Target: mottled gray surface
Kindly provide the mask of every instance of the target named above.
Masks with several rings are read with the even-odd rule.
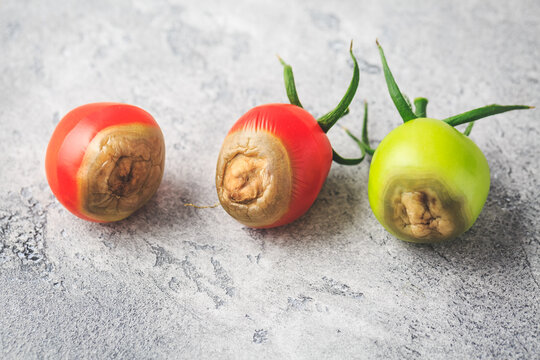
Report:
[[[270,1],[257,4],[249,1],[45,1],[1,0],[0,11],[0,358],[19,358],[428,358],[538,358],[540,353],[539,136],[538,110],[508,113],[478,123],[471,136],[490,161],[492,187],[487,203],[474,228],[453,242],[430,246],[411,245],[392,238],[376,221],[367,202],[368,163],[355,168],[334,165],[317,201],[306,215],[294,223],[278,229],[257,231],[239,225],[220,208],[200,210],[184,207],[183,203],[213,204],[216,200],[213,178],[217,154],[226,131],[239,116],[256,104],[286,101],[276,52],[294,66],[301,100],[316,117],[335,106],[351,78],[352,65],[346,50],[352,37],[361,67],[361,81],[357,98],[343,124],[359,131],[363,99],[370,101],[372,138],[377,141],[401,122],[386,92],[374,38],[380,38],[401,88],[411,96],[430,97],[429,114],[440,118],[493,102],[540,105],[540,3],[536,1],[469,1],[457,2],[381,1],[306,2]],[[104,100],[133,103],[153,113],[166,137],[167,165],[162,186],[147,206],[126,221],[107,225],[89,223],[72,216],[54,199],[44,176],[44,153],[58,119],[77,105]],[[329,135],[342,154],[354,156],[355,148],[338,128]]]

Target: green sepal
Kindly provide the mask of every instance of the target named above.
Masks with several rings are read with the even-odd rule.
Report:
[[[368,107],[367,102],[364,102],[364,113],[362,131],[362,140],[360,140],[353,135],[346,127],[342,127],[348,135],[350,137],[357,143],[362,153],[361,158],[349,159],[343,158],[333,150],[333,160],[340,164],[347,165],[355,165],[361,162],[365,157],[367,153],[373,156],[374,150],[369,147],[369,143],[367,127],[368,115]]]
[[[353,61],[354,62],[353,77],[349,86],[344,96],[335,109],[324,115],[317,120],[320,126],[325,133],[329,131],[332,126],[344,115],[353,99],[357,89],[359,82],[359,67],[356,59],[353,53],[352,48],[353,44],[351,40],[350,49],[350,54]]]
[[[470,122],[464,132],[464,134],[465,136],[469,136],[475,123],[473,120],[472,122]]]
[[[369,149],[369,143],[367,126],[368,118],[368,106],[367,101],[364,101],[364,114],[362,128],[362,141]]]
[[[348,136],[355,141],[361,150],[363,154],[368,153],[366,154],[373,155],[375,150],[370,147],[369,142],[367,126],[368,118],[368,107],[367,102],[364,102],[364,114],[362,128],[362,140],[359,139],[346,128],[342,127],[345,131]]]
[[[389,68],[385,57],[384,52],[377,39],[376,43],[378,47],[382,62],[383,70],[390,95],[398,111],[404,122],[405,122],[418,118],[413,111],[409,101],[407,100],[401,92]]]
[[[403,97],[405,100],[409,108],[412,109],[412,104],[409,98],[406,94],[402,93]]]
[[[339,164],[343,165],[347,165],[351,166],[359,164],[364,160],[365,156],[365,152],[363,150],[362,152],[362,156],[359,158],[344,158],[339,155],[334,149],[332,149],[333,153],[333,161],[334,161]]]
[[[285,85],[288,98],[291,104],[295,105],[299,107],[304,108],[303,107],[298,97],[292,67],[283,61],[285,60],[278,56],[278,58],[283,67],[283,72]]]
[[[360,149],[361,149],[370,155],[373,155],[376,149],[374,149],[369,146],[359,139],[346,128],[344,128],[344,129],[348,136],[356,142]]]
[[[454,127],[458,125],[471,122],[483,118],[505,112],[515,110],[531,109],[535,107],[523,105],[501,105],[493,104],[483,107],[479,108],[460,114],[444,119],[445,122]]]

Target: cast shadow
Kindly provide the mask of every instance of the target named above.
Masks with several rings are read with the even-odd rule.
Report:
[[[167,175],[163,179],[161,184],[155,195],[141,208],[127,218],[118,222],[98,224],[88,222],[87,226],[99,229],[89,229],[89,231],[97,230],[105,237],[113,241],[115,246],[121,246],[132,241],[134,237],[142,237],[146,240],[162,237],[164,232],[176,225],[183,223],[189,226],[190,222],[184,204],[189,202],[190,194],[193,190],[193,187],[173,175]]]
[[[269,241],[282,248],[294,248],[300,250],[307,247],[324,249],[332,246],[337,241],[343,241],[343,237],[348,237],[347,241],[353,241],[356,236],[361,233],[363,224],[369,221],[375,221],[370,209],[367,194],[367,169],[352,168],[338,169],[333,168],[330,173],[319,195],[307,213],[291,223],[280,227],[267,229],[254,229],[247,227],[242,228],[252,239],[260,242]]]
[[[253,229],[236,222],[222,208],[212,209],[195,209],[184,205],[193,202],[203,205],[212,205],[217,201],[217,197],[213,191],[209,191],[209,185],[202,186],[196,182],[189,182],[178,174],[166,174],[156,194],[147,204],[129,217],[119,222],[103,224],[87,223],[88,232],[99,233],[100,238],[111,243],[113,247],[131,247],[134,239],[144,240],[148,243],[176,246],[182,241],[191,241],[194,233],[198,231],[197,237],[206,237],[209,242],[221,247],[221,242],[229,243],[245,236],[245,241],[253,240],[258,243],[270,242],[285,249],[293,247],[300,251],[308,247],[329,248],[336,241],[355,241],[351,234],[361,233],[363,224],[369,221],[375,221],[371,212],[367,197],[367,167],[357,167],[353,168],[337,167],[331,171],[318,197],[306,214],[288,225],[270,229]],[[216,236],[215,227],[221,228],[216,239],[208,239]],[[347,236],[336,236],[344,233]]]
[[[404,249],[422,256],[436,255],[443,266],[461,269],[469,273],[489,271],[496,272],[504,271],[507,277],[515,272],[516,278],[523,278],[524,272],[528,272],[533,282],[537,282],[533,275],[525,245],[538,240],[531,212],[526,212],[531,206],[516,193],[512,193],[500,180],[493,179],[489,196],[482,212],[471,229],[456,239],[436,244],[419,244],[407,243]]]

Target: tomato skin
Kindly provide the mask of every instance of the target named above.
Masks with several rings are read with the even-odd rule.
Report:
[[[331,167],[332,159],[332,149],[328,138],[312,115],[303,109],[292,104],[266,104],[251,109],[238,120],[229,131],[228,137],[238,132],[255,133],[265,132],[270,134],[278,140],[285,148],[290,162],[290,169],[292,188],[287,208],[282,216],[272,223],[260,224],[244,223],[249,226],[256,228],[269,228],[283,225],[292,222],[305,213],[312,205],[319,193]],[[216,179],[216,185],[220,194],[219,168]],[[227,211],[224,201],[220,195],[220,200]],[[234,218],[235,215],[229,212]]]
[[[159,129],[159,126],[152,116],[144,110],[132,105],[117,103],[92,103],[77,107],[64,116],[57,126],[52,136],[47,149],[45,162],[46,174],[51,190],[59,201],[73,214],[83,219],[95,222],[109,222],[109,220],[94,217],[83,212],[79,187],[78,173],[89,143],[102,131],[112,126],[138,124]]]
[[[389,222],[389,209],[393,206],[390,202],[390,184],[401,184],[405,189],[412,184],[421,184],[436,189],[443,187],[442,192],[457,206],[451,211],[452,215],[463,220],[451,237],[455,237],[469,229],[473,225],[481,211],[488,195],[490,183],[489,167],[486,158],[477,146],[467,137],[443,121],[426,118],[420,118],[406,122],[388,134],[376,149],[370,168],[368,191],[370,205],[378,221],[390,232],[402,240],[417,242],[432,242],[444,240],[444,237],[436,238],[431,237],[419,238],[407,236]]]

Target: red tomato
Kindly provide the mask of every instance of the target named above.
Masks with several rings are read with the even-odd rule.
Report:
[[[231,129],[224,141],[218,160],[216,176],[216,185],[219,199],[224,209],[232,216],[245,225],[257,228],[268,228],[283,225],[293,221],[305,213],[314,202],[328,174],[333,158],[332,148],[326,135],[313,116],[300,107],[288,104],[269,104],[253,108],[240,118]]]
[[[156,191],[159,186],[163,174],[165,153],[163,135],[157,123],[149,113],[135,106],[116,103],[95,103],[81,106],[68,113],[57,126],[48,145],[45,164],[48,182],[55,196],[70,212],[83,219],[98,222],[107,222],[120,220],[128,216],[146,203]]]

